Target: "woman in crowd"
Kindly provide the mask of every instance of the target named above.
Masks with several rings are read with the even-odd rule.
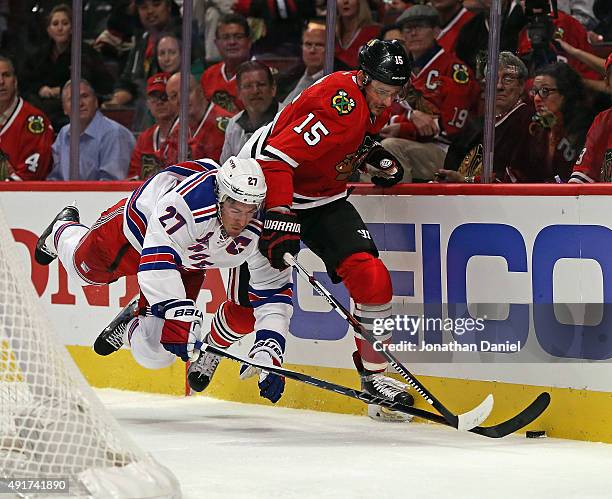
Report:
[[[380,25],[374,24],[372,18],[372,13],[368,5],[367,0],[338,0],[337,4],[338,16],[336,26],[336,39],[335,54],[336,58],[351,68],[358,68],[358,52],[360,48],[371,39],[377,38],[380,31]]]
[[[533,168],[538,168],[546,180],[552,182],[567,181],[571,175],[573,166],[584,145],[587,132],[594,118],[594,113],[586,98],[585,88],[579,74],[565,63],[554,63],[537,70],[530,93],[536,110],[530,126],[530,162]]]
[[[70,78],[72,24],[71,26],[72,13],[71,8],[65,4],[60,4],[52,9],[47,19],[46,29],[48,38],[25,62],[19,81],[26,99],[44,111],[50,119],[56,131],[68,122],[68,118],[64,115],[61,102],[60,93],[62,87]],[[94,85],[97,94],[107,94],[111,92],[113,87],[113,80],[98,53],[88,45],[83,44],[81,48],[82,58],[82,78],[86,79]]]

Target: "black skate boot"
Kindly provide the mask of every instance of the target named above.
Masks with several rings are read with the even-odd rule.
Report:
[[[51,236],[55,222],[62,221],[78,223],[80,222],[79,211],[75,206],[67,206],[61,211],[59,213],[45,230],[39,238],[37,242],[34,256],[37,262],[42,265],[48,265],[57,258],[57,253],[52,248]]]
[[[188,369],[188,375],[187,377],[190,388],[196,392],[201,392],[207,388],[211,381],[220,361],[220,357],[207,351],[202,351],[197,361],[191,363]],[[205,340],[207,343],[208,337]]]
[[[97,338],[93,347],[95,352],[99,355],[106,356],[120,349],[126,341],[126,327],[129,322],[138,315],[138,301],[139,297],[135,297],[111,322],[100,334]]]
[[[412,395],[406,391],[408,387],[407,385],[390,377],[386,376],[381,372],[377,372],[369,371],[364,368],[359,354],[356,350],[353,354],[353,360],[360,375],[361,381],[362,389],[372,395],[400,403],[406,406],[411,406],[415,403]]]

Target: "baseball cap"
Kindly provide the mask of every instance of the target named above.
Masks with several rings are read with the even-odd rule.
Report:
[[[612,65],[612,53],[610,53],[607,58],[606,60],[605,67],[605,71],[607,74],[609,70]]]
[[[433,26],[440,26],[440,19],[438,13],[435,8],[429,5],[423,5],[417,4],[407,9],[397,18],[396,23],[401,26],[407,23],[412,22],[426,21]]]
[[[148,94],[155,92],[166,93],[166,84],[170,74],[162,72],[149,77],[147,81],[146,92]]]

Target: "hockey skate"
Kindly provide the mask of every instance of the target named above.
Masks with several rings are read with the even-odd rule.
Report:
[[[59,213],[45,230],[39,238],[37,242],[34,255],[37,262],[42,265],[48,265],[57,258],[57,253],[53,250],[53,246],[51,241],[51,237],[55,223],[59,221],[63,221],[76,223],[80,223],[79,210],[74,206],[68,206],[59,212]]]
[[[138,296],[131,300],[126,306],[100,334],[97,338],[94,344],[94,351],[101,356],[106,356],[120,349],[127,342],[127,324],[138,315],[138,302],[139,298]]]
[[[408,387],[406,384],[389,377],[380,372],[367,371],[364,367],[359,353],[356,350],[353,354],[353,360],[360,375],[362,390],[366,391],[372,395],[390,400],[406,406],[411,406],[415,403],[412,395],[406,391]]]
[[[201,392],[207,388],[211,381],[220,361],[220,357],[207,351],[202,351],[197,361],[191,363],[188,369],[188,383],[191,389],[196,392]],[[207,342],[208,336],[204,341]]]

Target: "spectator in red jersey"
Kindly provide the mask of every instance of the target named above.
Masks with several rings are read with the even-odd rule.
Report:
[[[229,119],[233,114],[213,102],[206,99],[200,86],[192,75],[190,75],[189,112],[188,118],[189,122],[189,132],[188,149],[189,159],[209,158],[218,162],[221,154],[225,138],[225,131]],[[179,129],[177,125],[168,138],[161,154],[165,164],[173,164],[178,162],[178,151]],[[180,73],[175,73],[168,79],[166,90],[171,107],[178,116],[180,94]]]
[[[207,100],[227,110],[233,115],[242,109],[242,104],[237,97],[236,72],[239,65],[249,59],[251,48],[250,29],[245,17],[238,14],[229,14],[222,17],[217,25],[215,42],[221,56],[222,61],[208,68],[201,76],[200,83]]]
[[[448,52],[453,52],[455,49],[455,44],[461,28],[471,19],[476,15],[468,10],[463,6],[463,0],[431,0],[431,5],[437,10],[440,20],[440,32],[437,37],[437,43]]]
[[[574,183],[612,182],[612,109],[609,109],[597,115],[587,135],[585,146],[574,166],[569,182]],[[612,90],[612,53],[609,54],[605,64],[606,76],[606,83],[609,89]]]
[[[442,167],[448,144],[463,127],[471,115],[475,114],[481,90],[471,70],[452,53],[448,53],[436,43],[436,38],[440,31],[438,13],[433,7],[426,5],[415,5],[404,12],[398,20],[402,30],[406,48],[414,60],[411,78],[412,90],[408,99],[409,109],[392,118],[391,123],[380,131],[384,139],[383,146],[395,155],[401,162],[404,169],[404,181],[419,180],[431,180],[435,171]]]
[[[350,68],[354,69],[358,67],[358,55],[359,49],[371,39],[377,38],[380,30],[380,25],[374,24],[371,11],[366,0],[338,0],[337,4],[338,16],[336,26],[336,34],[335,57]]]
[[[539,176],[539,172],[532,169],[528,160],[528,148],[523,145],[529,142],[529,127],[533,113],[533,106],[522,99],[528,74],[525,64],[515,55],[509,52],[501,52],[499,58],[496,99],[495,104],[495,139],[493,165],[493,181],[498,182],[538,182],[544,180]],[[468,183],[480,182],[483,173],[484,155],[484,121],[482,117],[469,120],[450,146],[445,158],[444,167],[436,173],[436,182]],[[516,145],[523,144],[522,148]]]
[[[147,95],[146,100],[149,111],[155,120],[155,124],[141,133],[138,138],[132,154],[127,180],[143,180],[150,177],[166,166],[161,156],[164,143],[176,125],[176,116],[174,107],[169,104],[165,86],[170,75],[166,73],[158,73],[148,79],[146,90]]]
[[[594,116],[586,100],[585,89],[579,74],[565,63],[555,63],[539,69],[536,73],[530,93],[533,98],[536,111],[530,129],[531,138],[530,145],[530,161],[534,168],[542,169],[544,177],[549,181],[568,181],[580,152],[584,147],[586,135]]]
[[[22,99],[18,94],[18,84],[13,63],[10,59],[0,56],[0,180],[44,180],[51,169],[51,148],[53,141],[53,130],[47,117],[38,109]]]

